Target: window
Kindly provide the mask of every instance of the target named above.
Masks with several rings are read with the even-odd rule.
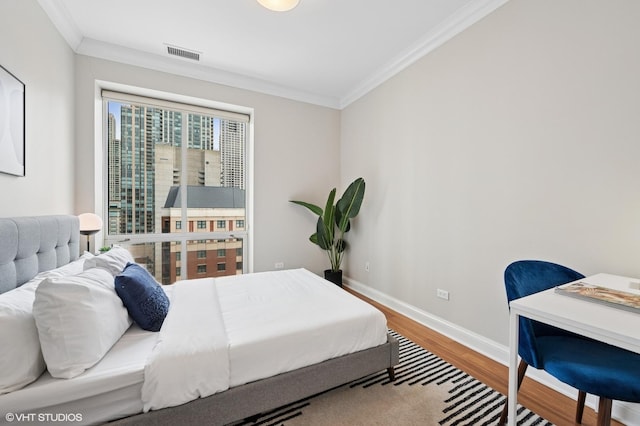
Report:
[[[236,220],[236,228],[244,228],[245,226],[245,221],[243,220]]]
[[[218,263],[217,266],[217,270],[220,271],[225,271],[226,269],[226,264],[224,263]]]
[[[247,199],[247,153],[249,125],[249,116],[239,113],[103,90],[106,153],[104,215],[110,219],[105,224],[105,245],[118,244],[126,246],[131,252],[136,262],[143,264],[161,283],[168,284],[179,279],[207,273],[206,265],[197,264],[197,259],[205,259],[207,251],[227,247],[245,254],[248,235],[245,229],[227,229],[226,223],[245,223]],[[217,271],[226,271],[230,274],[243,273],[236,270],[237,262],[245,259],[241,253],[240,259],[229,259],[232,263]],[[223,275],[211,270],[211,274]]]
[[[226,255],[226,249],[222,248],[224,249],[218,249],[217,252],[217,257],[225,257]]]

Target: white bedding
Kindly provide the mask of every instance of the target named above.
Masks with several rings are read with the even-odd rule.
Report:
[[[215,285],[229,349],[228,383],[230,387],[235,386],[385,343],[387,330],[385,317],[380,311],[305,269],[296,269],[199,280],[200,284]],[[96,423],[111,418],[141,412],[143,408],[142,392],[145,370],[149,360],[155,358],[166,361],[181,356],[170,346],[169,358],[153,353],[155,347],[160,348],[166,344],[155,345],[163,332],[154,333],[141,330],[134,324],[97,365],[74,379],[53,379],[46,373],[34,383],[18,391],[0,396],[0,413],[83,413],[82,423]],[[189,303],[196,303],[199,298],[214,311],[210,302],[196,296]],[[173,309],[176,305],[171,294],[178,287],[168,286]],[[176,405],[173,401],[163,400],[158,405]],[[149,388],[166,389],[166,384],[149,386]],[[180,339],[165,336],[168,342],[175,342]],[[189,323],[180,321],[177,330]],[[0,425],[6,421],[4,416],[0,416]],[[168,327],[175,323],[169,319]],[[220,337],[220,330],[213,335]]]
[[[380,311],[322,278],[304,269],[296,269],[249,274],[216,279],[226,329],[231,348],[230,353],[231,372],[230,386],[235,386],[302,367],[385,343],[387,339],[386,319]]]
[[[144,404],[144,412],[154,409],[176,406],[229,388],[229,347],[215,284],[212,279],[201,279],[177,282],[173,287],[171,307],[159,333],[158,341],[148,359],[144,369],[144,382],[142,388],[142,400]]]

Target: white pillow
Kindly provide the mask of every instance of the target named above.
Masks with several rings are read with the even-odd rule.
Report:
[[[32,306],[35,296],[35,289],[40,281],[32,281],[0,295],[0,338],[3,348],[0,353],[0,394],[7,393],[21,388],[37,379],[45,371],[45,365],[40,347],[37,329],[32,313]]]
[[[124,269],[128,262],[134,263],[134,260],[129,251],[122,247],[118,246],[114,246],[107,252],[91,258],[85,261],[84,268],[85,271],[93,268],[103,268],[110,272],[113,277],[121,273]]]
[[[45,362],[51,375],[57,378],[71,378],[80,374],[97,363],[130,326],[131,322],[126,309],[117,295],[114,286],[114,278],[106,269],[94,268],[73,276],[46,278],[36,289],[33,313]]]
[[[78,259],[56,269],[39,273],[31,280],[17,288],[0,295],[0,342],[5,342],[4,349],[0,351],[0,371],[4,373],[0,377],[0,394],[7,393],[19,389],[36,380],[46,369],[40,345],[37,327],[32,312],[32,307],[35,297],[35,291],[39,284],[47,277],[60,277],[75,274],[82,272],[84,263],[86,259],[93,257],[92,253],[86,252]]]

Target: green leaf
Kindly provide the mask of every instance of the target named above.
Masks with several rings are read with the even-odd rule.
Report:
[[[363,178],[358,178],[350,184],[336,205],[337,210],[339,210],[341,216],[340,221],[338,224],[338,228],[344,232],[347,228],[349,224],[349,219],[354,218],[359,212],[364,197],[365,189],[365,182]]]
[[[289,200],[292,203],[297,204],[303,206],[307,208],[317,215],[321,216],[323,215],[323,211],[319,206],[309,203],[303,201]]]
[[[338,228],[339,229],[344,233],[348,232],[350,229],[350,222],[347,217],[346,219],[346,227],[345,225],[340,223],[344,220],[344,216],[339,209],[335,209],[335,223]],[[344,225],[344,230],[342,228]]]
[[[321,248],[325,250],[329,250],[332,246],[333,242],[333,223],[330,229],[325,226],[325,222],[320,218],[318,218],[317,225],[317,231],[315,235],[317,236],[317,243]]]
[[[331,236],[333,233],[334,212],[335,210],[334,203],[336,191],[336,188],[333,188],[330,192],[326,203],[323,218],[326,228],[331,228]]]

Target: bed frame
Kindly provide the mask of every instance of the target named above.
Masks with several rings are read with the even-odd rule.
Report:
[[[399,345],[396,339],[389,335],[387,342],[382,345],[232,388],[205,398],[200,398],[179,406],[143,413],[112,421],[109,425],[155,425],[160,423],[225,425],[257,415],[334,388],[374,373],[386,370],[390,379],[394,380],[394,367],[399,361]],[[40,272],[62,266],[79,258],[79,222],[77,216],[58,215],[51,216],[0,218],[0,294],[23,284]]]

